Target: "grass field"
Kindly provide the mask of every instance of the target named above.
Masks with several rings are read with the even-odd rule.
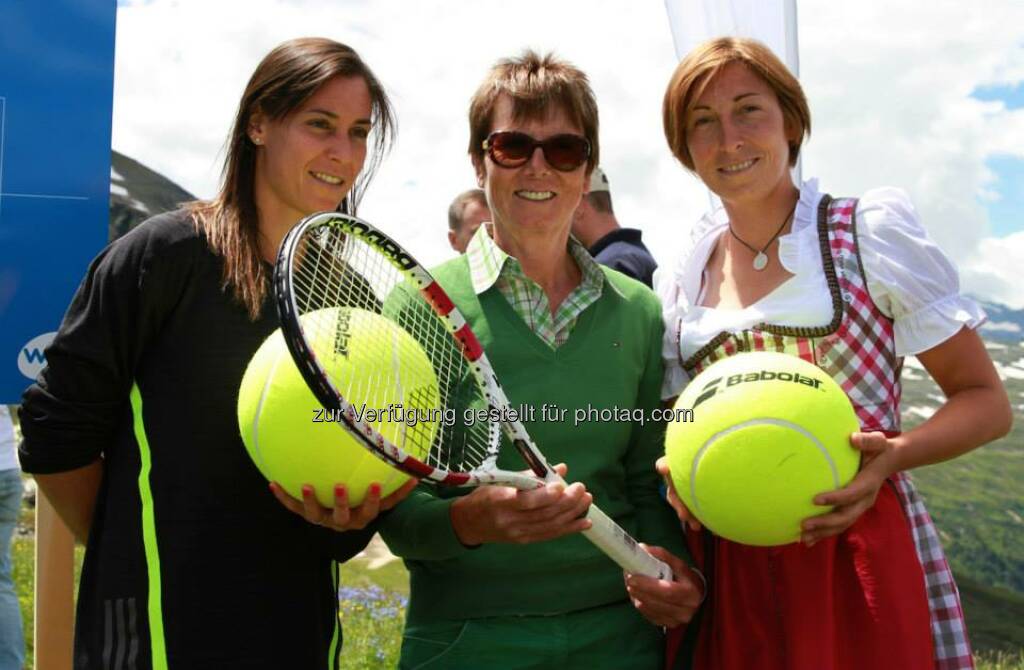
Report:
[[[342,586],[339,593],[344,634],[342,665],[346,670],[365,670],[396,667],[405,609],[408,595],[408,575],[400,561],[392,561],[380,567],[371,568],[369,560],[357,558],[342,566]],[[1013,629],[1019,629],[1024,618],[1024,598],[1007,600],[1004,592],[961,580],[974,643],[982,652],[977,656],[979,670],[1024,670],[1024,649],[1006,650],[1007,640],[1012,638]],[[21,536],[14,541],[14,576],[24,619],[28,649],[27,669],[32,670],[33,561],[34,543],[31,536]],[[971,615],[973,606],[989,613],[984,621],[975,621]],[[76,564],[80,564],[81,552],[79,548]]]

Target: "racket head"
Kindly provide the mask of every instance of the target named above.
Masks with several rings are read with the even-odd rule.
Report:
[[[337,212],[307,216],[288,233],[280,248],[274,271],[273,286],[283,335],[298,370],[318,401],[340,419],[346,429],[377,456],[413,476],[448,485],[475,484],[491,479],[500,444],[501,429],[498,421],[486,420],[467,427],[463,413],[466,409],[485,410],[490,417],[498,416],[508,403],[484,351],[461,313],[429,272],[394,239],[361,219]],[[433,430],[396,427],[409,421],[377,420],[364,409],[386,411],[388,405],[399,405],[404,419],[413,408],[423,417],[436,409]],[[430,399],[432,383],[436,402]]]
[[[560,481],[518,420],[504,420],[510,406],[485,353],[466,321],[442,287],[400,244],[365,221],[338,212],[314,214],[297,224],[283,240],[274,272],[274,291],[284,337],[297,368],[316,398],[372,453],[413,476],[445,485],[505,484],[525,489],[541,486],[545,480]],[[433,385],[437,408],[456,410],[456,425],[431,431],[382,430],[379,422],[364,420],[355,404],[358,384],[386,397],[379,387],[398,389],[392,396],[406,400],[405,390]],[[584,534],[628,571],[664,577],[671,574],[669,568],[643,551],[629,535],[594,505],[587,512],[594,526]],[[496,467],[502,431],[521,454],[534,474],[510,472]],[[467,428],[458,413],[467,408],[484,410],[487,418]],[[333,364],[344,358],[341,373]]]

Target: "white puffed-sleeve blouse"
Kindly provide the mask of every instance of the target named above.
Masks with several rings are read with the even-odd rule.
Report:
[[[679,361],[691,356],[721,332],[738,332],[762,323],[799,327],[824,326],[832,320],[833,307],[824,272],[817,230],[817,211],[822,195],[814,178],[802,184],[791,231],[779,238],[778,260],[793,276],[757,302],[739,310],[702,307],[704,269],[718,238],[727,231],[728,219],[722,207],[704,216],[695,227],[680,258],[671,270],[657,273],[655,280],[666,326],[663,354],[665,361],[664,399],[678,395],[689,379]],[[881,312],[894,319],[895,345],[897,356],[913,355],[930,349],[957,333],[964,326],[976,328],[984,322],[985,314],[973,300],[960,295],[957,269],[927,234],[910,199],[902,189],[884,187],[867,191],[858,201],[855,216],[857,238],[869,293]]]

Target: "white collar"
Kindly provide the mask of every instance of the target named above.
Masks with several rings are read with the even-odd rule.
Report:
[[[779,257],[785,268],[794,274],[807,270],[809,262],[820,264],[820,253],[817,253],[817,210],[821,197],[817,178],[811,178],[801,184],[793,222],[790,232],[779,237]],[[728,226],[727,211],[720,205],[713,210],[704,214],[692,229],[688,241],[674,269],[675,282],[683,289],[684,296],[691,306],[697,304],[703,271],[714,248],[715,242]]]

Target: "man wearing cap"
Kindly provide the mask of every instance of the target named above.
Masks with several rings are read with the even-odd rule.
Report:
[[[598,262],[640,281],[648,286],[652,287],[652,275],[658,265],[642,241],[640,230],[620,227],[613,211],[608,180],[601,168],[595,167],[591,176],[589,193],[583,197],[575,213],[571,232]]]
[[[484,191],[478,188],[468,190],[458,195],[452,202],[448,211],[449,228],[448,239],[452,249],[459,253],[464,253],[469,242],[473,237],[477,229],[483,222],[491,220],[491,215]]]

